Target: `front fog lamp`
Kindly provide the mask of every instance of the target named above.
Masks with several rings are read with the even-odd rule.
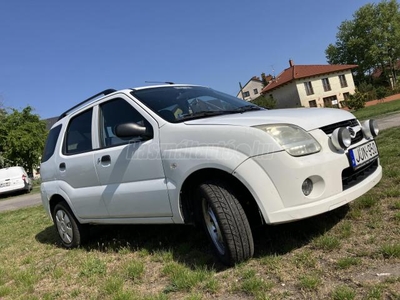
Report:
[[[308,178],[303,182],[302,187],[302,191],[305,196],[311,195],[309,194],[312,192],[313,188],[313,183],[311,179]]]
[[[331,139],[332,143],[337,150],[344,150],[348,148],[351,144],[351,135],[348,129],[344,127],[341,127],[334,130],[331,136]]]
[[[367,120],[362,123],[362,130],[365,137],[365,138],[370,139],[377,136],[379,132],[379,128],[376,120],[375,120],[369,119],[371,120]]]

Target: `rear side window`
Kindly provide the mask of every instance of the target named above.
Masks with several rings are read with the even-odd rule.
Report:
[[[92,139],[91,135],[92,119],[92,109],[90,109],[76,116],[71,119],[67,130],[64,148],[63,149],[65,154],[74,154],[88,151],[92,150]]]
[[[45,146],[44,151],[41,162],[46,162],[53,154],[55,150],[56,145],[59,135],[61,129],[61,125],[59,125],[51,129],[47,138]]]

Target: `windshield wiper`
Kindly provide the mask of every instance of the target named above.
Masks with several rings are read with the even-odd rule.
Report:
[[[228,111],[200,111],[198,112],[187,114],[182,115],[178,120],[179,121],[194,119],[206,117],[221,115],[231,113]]]
[[[246,106],[239,107],[231,111],[232,112],[238,112],[240,113],[250,111],[257,111],[263,109],[259,107],[254,105],[244,105]]]
[[[246,106],[239,107],[235,109],[231,110],[208,111],[201,111],[193,113],[187,114],[182,115],[178,120],[179,121],[189,120],[194,119],[208,117],[229,114],[241,113],[249,111],[256,111],[261,110],[263,109],[259,107],[254,105],[244,105]]]

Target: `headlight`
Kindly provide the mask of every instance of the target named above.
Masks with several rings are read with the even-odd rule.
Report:
[[[294,125],[282,124],[279,125],[259,125],[254,127],[264,131],[270,135],[276,142],[280,144],[282,148],[286,150],[286,152],[293,156],[302,156],[307,155],[321,151],[321,146],[311,135],[301,128]]]
[[[365,138],[370,139],[377,136],[379,132],[379,128],[376,120],[375,120],[369,119],[371,120],[367,120],[362,123],[362,130],[365,137]]]

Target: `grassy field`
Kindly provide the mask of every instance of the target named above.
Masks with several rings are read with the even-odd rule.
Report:
[[[200,230],[190,227],[173,225],[153,226],[96,226],[91,228],[91,242],[81,249],[67,250],[60,247],[52,224],[41,207],[25,209],[0,214],[0,299],[214,299],[400,299],[400,129],[390,129],[383,132],[377,139],[384,171],[384,178],[375,188],[349,205],[326,214],[295,223],[261,228],[255,232],[255,257],[249,261],[232,268],[226,268],[215,261],[205,236]]]
[[[353,112],[353,113],[358,119],[362,120],[379,117],[385,114],[396,112],[400,112],[400,100],[394,100],[396,101],[387,102],[383,102],[373,106],[366,107],[357,111]]]

